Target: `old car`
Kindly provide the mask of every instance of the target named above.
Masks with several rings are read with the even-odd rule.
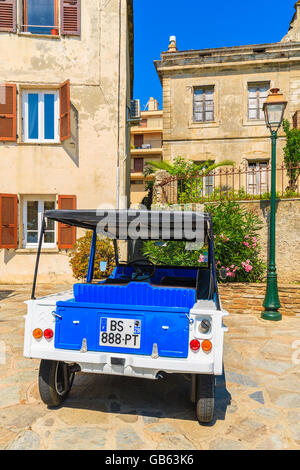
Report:
[[[39,389],[42,400],[49,406],[58,406],[68,396],[76,372],[137,377],[155,380],[165,374],[183,374],[191,380],[191,400],[195,403],[197,419],[203,424],[213,421],[214,407],[215,377],[223,374],[223,340],[226,329],[222,318],[229,314],[222,309],[218,289],[214,251],[214,238],[211,214],[192,212],[186,214],[191,224],[189,238],[182,230],[182,221],[171,210],[166,218],[165,211],[111,211],[101,214],[97,211],[54,211],[45,212],[40,239],[31,300],[27,301],[28,307],[25,328],[24,354],[26,358],[36,358],[41,360],[39,372]],[[93,237],[86,281],[74,284],[72,291],[59,293],[40,298],[35,297],[37,276],[44,231],[47,219],[93,231]],[[128,249],[129,255],[127,262],[119,261],[118,244],[131,242],[133,246],[144,240],[150,239],[163,245],[167,234],[170,241],[186,241],[191,244],[196,239],[197,227],[203,227],[203,242],[207,244],[207,262],[194,266],[179,266],[155,264],[136,253],[135,249]],[[103,280],[93,280],[97,234],[101,222],[106,234],[112,238],[115,247],[116,265],[111,275]],[[139,240],[129,240],[130,226],[142,215]],[[115,224],[113,228],[103,225],[107,213],[114,216]]]

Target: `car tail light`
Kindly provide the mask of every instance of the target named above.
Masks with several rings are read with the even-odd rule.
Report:
[[[211,341],[207,340],[206,340],[202,342],[202,348],[204,352],[210,352],[212,349],[212,345]]]
[[[45,339],[47,339],[48,340],[53,338],[54,334],[52,329],[47,329],[44,331],[44,335]]]
[[[42,338],[43,336],[43,331],[40,329],[38,328],[34,330],[33,333],[32,332],[34,338],[37,339],[37,340]]]
[[[195,339],[190,342],[190,346],[191,350],[196,351],[198,351],[200,348],[200,342],[196,339]]]

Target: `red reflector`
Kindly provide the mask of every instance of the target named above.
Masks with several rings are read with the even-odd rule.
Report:
[[[44,331],[44,335],[45,339],[49,339],[53,338],[54,334],[52,329],[47,329]]]
[[[200,342],[197,340],[195,339],[191,341],[190,344],[190,348],[194,351],[198,351],[200,348]]]

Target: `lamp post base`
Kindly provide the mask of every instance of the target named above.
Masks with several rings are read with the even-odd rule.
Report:
[[[282,316],[279,311],[273,310],[275,311],[266,311],[262,313],[261,318],[265,320],[274,321],[280,321],[282,320]]]

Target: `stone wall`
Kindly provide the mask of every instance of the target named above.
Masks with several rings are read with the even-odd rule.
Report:
[[[250,284],[232,283],[230,284],[223,284],[219,285],[220,296],[223,308],[232,314],[255,314],[260,315],[263,310],[264,310],[262,305],[265,297],[266,288],[266,284]],[[279,296],[282,307],[280,311],[283,315],[294,316],[300,316],[300,285],[289,285],[279,284]]]
[[[300,199],[277,200],[276,221],[276,258],[278,278],[281,283],[289,283],[300,282]],[[261,253],[264,260],[267,261],[269,231],[270,209],[270,201],[250,201],[241,203],[244,207],[255,212],[263,222],[263,226],[259,236],[262,249]]]

